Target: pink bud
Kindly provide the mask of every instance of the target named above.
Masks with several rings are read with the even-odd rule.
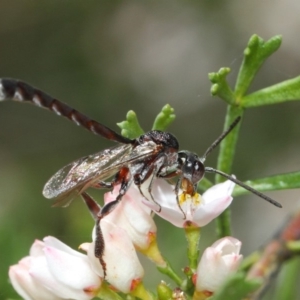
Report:
[[[212,246],[207,248],[204,252],[202,256],[196,272],[197,276],[196,281],[196,291],[209,292],[214,292],[221,286],[231,273],[235,271],[238,267],[242,259],[242,255],[239,254],[241,246],[241,242],[233,237],[225,237],[215,242]]]

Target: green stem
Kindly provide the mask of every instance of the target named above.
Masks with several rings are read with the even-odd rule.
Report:
[[[157,266],[157,269],[162,273],[166,275],[170,278],[179,286],[181,286],[183,281],[182,280],[176,273],[168,262],[166,262],[166,266],[160,267],[161,266]]]
[[[188,244],[188,254],[189,266],[191,270],[195,271],[197,267],[199,254],[199,248],[198,250],[200,238],[201,235],[199,227],[195,227],[192,225],[190,226],[185,227],[185,232]]]
[[[230,174],[237,141],[240,125],[239,123],[233,131],[221,142],[220,148],[220,152],[218,158],[217,169]],[[227,209],[216,219],[217,233],[218,238],[222,238],[222,237],[231,235],[231,220],[230,209]],[[243,108],[233,105],[230,106],[228,106],[225,122],[224,129],[228,128],[233,121],[239,116],[243,116]],[[224,178],[217,174],[215,177],[215,182],[218,183],[223,182]]]

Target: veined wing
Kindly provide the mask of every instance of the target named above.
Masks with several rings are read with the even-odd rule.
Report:
[[[154,143],[148,143],[144,145],[138,145],[137,147],[133,148],[131,144],[125,144],[115,147],[103,150],[95,154],[84,157],[64,167],[55,174],[46,184],[43,191],[43,195],[47,198],[56,200],[54,204],[56,206],[67,206],[72,201],[74,197],[94,183],[108,178],[116,174],[121,167],[130,164],[131,162],[141,160],[151,155],[157,147]]]

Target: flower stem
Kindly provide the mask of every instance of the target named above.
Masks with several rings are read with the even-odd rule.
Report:
[[[164,267],[158,266],[157,267],[158,270],[162,273],[166,275],[170,278],[179,286],[183,285],[182,284],[182,280],[176,273],[168,262],[166,260],[166,265]]]
[[[185,232],[188,244],[188,254],[189,266],[191,270],[195,271],[197,267],[198,260],[199,254],[199,250],[198,248],[201,234],[200,233],[200,228],[192,225],[185,227]]]
[[[239,132],[240,124],[238,124],[235,129],[233,129],[231,133],[221,142],[219,155],[218,160],[217,169],[230,174],[234,155]],[[222,237],[231,235],[231,220],[230,209],[227,209],[216,219],[217,233],[218,238],[222,238]],[[227,111],[225,122],[224,129],[228,128],[237,117],[243,115],[243,108],[235,105],[229,105]],[[216,184],[222,182],[224,178],[217,174],[215,177]]]

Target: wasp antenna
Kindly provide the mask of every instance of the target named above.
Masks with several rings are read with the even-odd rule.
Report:
[[[220,135],[211,145],[206,151],[202,157],[201,156],[201,161],[203,162],[205,161],[207,156],[213,151],[216,146],[218,146],[221,141],[232,131],[239,122],[241,120],[241,116],[238,116],[229,127],[229,128]]]
[[[282,205],[276,201],[262,193],[249,186],[237,179],[233,176],[227,174],[219,170],[209,167],[205,167],[205,171],[218,174],[226,178],[240,186],[252,193],[263,199],[272,204],[280,208],[282,208]]]
[[[62,102],[24,82],[12,79],[2,78],[0,81],[0,101],[10,100],[14,100],[19,102],[30,103],[36,106],[47,109],[53,112],[58,115],[62,116],[68,119],[74,123],[84,128],[97,135],[113,141],[122,143],[127,144],[133,144],[136,140],[129,139],[121,135],[104,125],[92,119]]]

